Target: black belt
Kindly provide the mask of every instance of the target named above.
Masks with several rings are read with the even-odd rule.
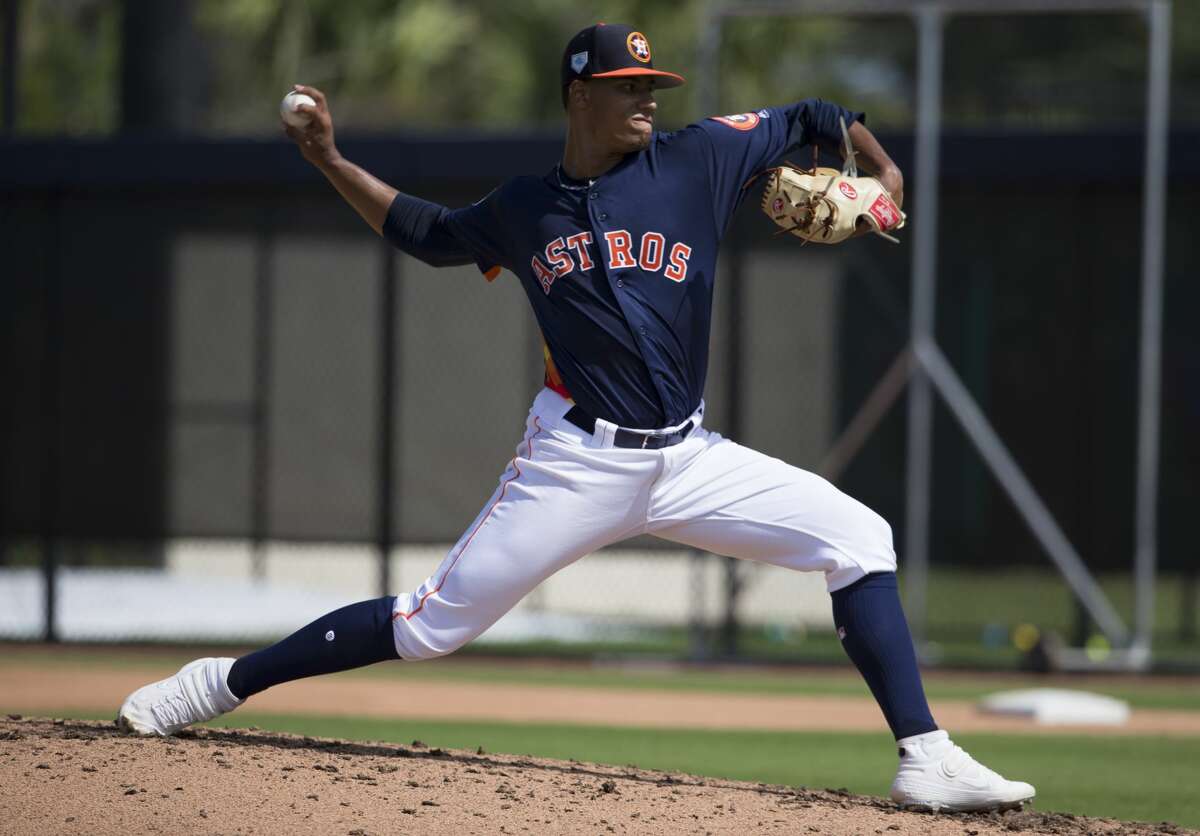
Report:
[[[690,420],[679,429],[669,433],[662,432],[640,433],[620,428],[615,431],[613,443],[615,447],[638,449],[659,449],[675,445],[683,441],[694,428],[694,423]],[[565,419],[587,433],[594,433],[597,420],[575,405],[564,415]]]

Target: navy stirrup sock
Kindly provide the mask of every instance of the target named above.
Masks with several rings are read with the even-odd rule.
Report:
[[[237,659],[232,666],[227,678],[227,685],[236,697],[243,699],[278,684],[296,679],[357,668],[382,661],[398,659],[392,625],[392,614],[395,597],[389,596],[353,604],[328,613],[275,644]]]
[[[910,633],[900,602],[895,572],[870,574],[847,587],[832,593],[834,621],[844,649],[867,683],[897,740],[937,729],[926,701]]]

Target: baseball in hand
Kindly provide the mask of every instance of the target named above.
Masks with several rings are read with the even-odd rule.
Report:
[[[301,112],[297,112],[296,108],[301,105],[315,106],[316,102],[312,97],[292,90],[283,99],[280,106],[280,113],[283,121],[292,127],[301,128],[307,125],[311,119],[309,115]]]

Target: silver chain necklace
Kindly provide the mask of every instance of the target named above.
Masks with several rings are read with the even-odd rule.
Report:
[[[558,182],[561,187],[569,190],[584,191],[591,188],[595,182],[595,178],[589,178],[586,185],[572,185],[564,182],[561,163],[556,165],[555,171]]]

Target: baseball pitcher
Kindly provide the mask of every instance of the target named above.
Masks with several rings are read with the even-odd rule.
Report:
[[[767,172],[762,208],[780,228],[821,244],[870,233],[888,236],[904,223],[901,173],[856,113],[818,99],[709,118],[674,132],[656,131],[656,92],[685,83],[678,74],[656,69],[649,38],[629,26],[596,24],[577,33],[566,46],[560,68],[566,135],[561,161],[546,173],[510,179],[472,205],[453,210],[398,191],[339,155],[327,100],[318,89],[296,86],[316,103],[298,108],[310,121],[285,132],[372,229],[403,251],[434,266],[475,264],[489,282],[506,271],[522,284],[544,339],[545,379],[529,410],[523,437],[491,496],[433,575],[412,591],[343,607],[271,646],[238,659],[202,659],[132,694],[120,709],[118,724],[135,733],[167,735],[230,711],[260,691],[283,682],[390,660],[418,661],[451,653],[481,634],[544,579],[587,554],[635,535],[648,534],[709,552],[824,574],[843,647],[866,681],[899,745],[899,768],[890,795],[900,805],[937,811],[1015,808],[1034,798],[1032,785],[1003,779],[956,746],[931,717],[898,593],[891,528],[879,515],[813,474],[752,450],[705,428],[705,383],[718,246],[751,181]],[[768,169],[785,153],[804,146],[841,148],[847,169]],[[859,164],[875,176],[856,176]]]

